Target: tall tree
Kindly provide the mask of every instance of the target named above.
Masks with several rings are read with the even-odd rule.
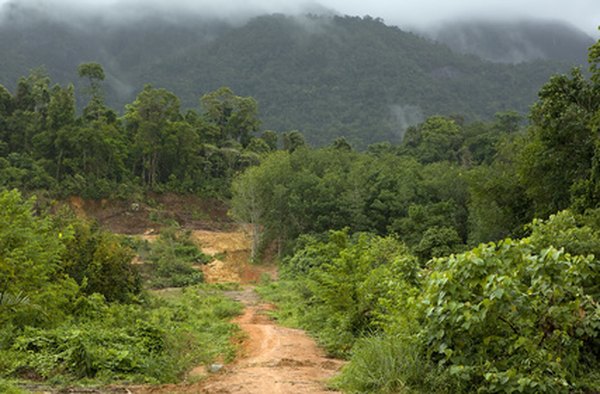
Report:
[[[260,122],[257,116],[258,112],[258,106],[256,100],[251,97],[244,97],[236,96],[230,88],[226,87],[222,87],[203,96],[200,101],[203,109],[205,118],[211,123],[216,125],[219,129],[220,133],[217,143],[232,139],[238,141],[245,147],[250,141],[252,134],[258,131]]]
[[[532,125],[529,129],[528,140],[522,151],[519,166],[519,175],[526,188],[527,195],[534,201],[536,215],[545,216],[568,207],[590,177],[596,142],[598,138],[594,130],[593,121],[600,106],[600,90],[598,84],[585,78],[579,69],[574,69],[570,76],[564,75],[555,76],[540,90],[538,102],[532,107],[531,116]]]
[[[157,89],[147,84],[133,103],[126,106],[125,118],[137,155],[134,165],[139,169],[143,183],[153,188],[157,184],[162,150],[164,146],[168,131],[174,122],[181,118],[179,110],[180,106],[179,99],[172,93],[164,89]]]
[[[104,96],[101,83],[105,78],[105,74],[101,65],[97,63],[92,62],[90,63],[83,63],[78,66],[78,73],[79,77],[88,79],[89,85],[86,92],[90,95],[90,99],[84,110],[84,117],[90,119],[99,119],[106,110],[106,107],[104,103]]]

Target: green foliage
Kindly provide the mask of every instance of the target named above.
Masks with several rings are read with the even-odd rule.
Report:
[[[149,23],[109,30],[91,21],[86,26],[85,32],[69,26],[40,22],[35,31],[37,36],[43,39],[43,45],[18,39],[30,33],[26,30],[31,24],[23,25],[8,19],[3,26],[5,40],[1,83],[10,88],[25,69],[46,63],[51,74],[63,83],[75,79],[77,66],[92,59],[111,59],[105,64],[107,78],[106,91],[107,101],[115,108],[131,101],[145,83],[151,83],[177,93],[185,108],[197,106],[198,97],[225,85],[244,95],[252,95],[260,104],[260,116],[265,128],[279,131],[299,129],[311,144],[325,147],[337,137],[344,136],[355,147],[361,149],[369,144],[386,140],[399,143],[406,124],[413,125],[427,116],[461,114],[468,119],[491,119],[496,112],[511,109],[526,113],[538,90],[553,72],[566,72],[568,65],[542,60],[517,64],[496,64],[453,52],[446,46],[386,24],[381,19],[350,17],[264,15],[241,25],[214,21],[184,20],[174,21],[158,16]],[[68,57],[57,57],[65,48],[79,48]],[[557,29],[552,28],[552,36],[556,37]],[[497,39],[489,47],[497,48]],[[581,51],[581,46],[568,50]]]
[[[462,243],[458,234],[454,228],[448,227],[442,227],[432,226],[425,231],[419,243],[415,248],[415,254],[423,261],[427,261],[433,257],[437,257],[446,256],[461,249],[462,249]]]
[[[52,190],[56,188],[56,181],[40,164],[27,155],[16,153],[10,153],[4,157],[0,157],[0,184],[2,188],[11,189],[17,189],[25,191],[42,190]]]
[[[122,240],[107,231],[100,230],[96,224],[66,216],[59,219],[66,222],[63,226],[67,224],[73,229],[73,237],[66,242],[66,250],[61,257],[62,263],[62,270],[72,278],[76,280],[84,294],[90,295],[94,293],[102,294],[107,301],[128,302],[135,300],[141,291],[141,277],[136,267],[131,264],[134,255],[132,250],[123,244]]]
[[[225,321],[239,313],[240,305],[224,298],[208,288],[191,288],[170,296],[151,297],[147,306],[116,304],[107,305],[101,296],[96,295],[79,300],[75,321],[62,324],[50,330],[29,327],[14,336],[9,346],[0,348],[0,376],[36,375],[46,379],[56,379],[60,377],[69,381],[84,378],[91,381],[104,383],[119,380],[142,382],[173,382],[179,380],[190,367],[203,363],[209,363],[217,357],[231,358],[234,354],[234,349],[228,338],[236,332],[235,326]]]
[[[597,82],[587,81],[579,69],[574,69],[570,76],[562,75],[552,77],[539,93],[540,99],[533,107],[531,113],[532,125],[529,130],[527,142],[522,150],[519,162],[519,175],[526,188],[527,195],[533,200],[536,212],[539,216],[547,216],[552,213],[568,207],[574,200],[579,199],[579,209],[596,206],[598,200],[594,190],[595,180],[591,176],[597,140],[592,121],[600,108],[600,97]]]
[[[510,390],[548,392],[572,390],[597,390],[598,386],[587,380],[588,374],[597,375],[597,339],[600,328],[598,299],[587,291],[587,284],[598,281],[599,265],[593,256],[574,256],[552,247],[536,249],[534,240],[513,241],[508,239],[498,244],[482,245],[464,254],[435,260],[432,267],[433,271],[425,286],[423,299],[424,307],[423,333],[430,359],[447,370],[446,378],[464,383],[465,387],[493,392]]]
[[[506,239],[497,243],[483,244],[466,253],[433,259],[424,270],[396,240],[364,234],[350,237],[347,232],[331,232],[326,239],[304,236],[299,239],[295,254],[282,262],[283,283],[264,286],[261,292],[280,306],[276,316],[288,324],[299,325],[311,331],[332,354],[350,356],[350,362],[335,381],[337,386],[350,392],[433,392],[447,393],[468,392],[596,392],[600,387],[599,339],[600,335],[600,265],[596,256],[600,251],[600,238],[597,211],[590,211],[585,216],[562,212],[545,221],[536,220],[529,226],[530,236],[520,240]]]
[[[202,253],[191,239],[191,233],[188,231],[183,231],[175,227],[162,229],[160,236],[155,241],[142,243],[139,252],[143,260],[151,267],[146,273],[150,287],[154,288],[177,287],[184,287],[203,282],[203,272],[193,265],[204,264],[210,261],[211,257]]]
[[[383,238],[368,234],[358,234],[352,237],[345,231],[331,231],[325,241],[319,241],[313,238],[305,238],[296,253],[283,264],[284,275],[298,282],[292,285],[298,296],[287,293],[284,288],[280,294],[276,288],[274,297],[288,300],[283,308],[287,312],[281,312],[293,320],[297,319],[301,325],[311,331],[330,353],[336,355],[347,355],[357,337],[380,330],[389,319],[388,313],[395,307],[399,306],[412,295],[416,288],[418,265],[416,259],[409,254],[405,246],[392,237]],[[295,314],[294,309],[303,311]],[[386,278],[395,277],[393,281]]]
[[[92,224],[64,214],[54,217],[42,212],[34,212],[34,200],[24,200],[17,191],[1,191],[0,196],[0,309],[0,379],[13,378],[38,379],[67,382],[83,379],[88,382],[104,383],[119,380],[142,382],[175,382],[192,366],[212,362],[217,356],[228,361],[235,353],[230,337],[236,332],[233,325],[225,322],[240,311],[240,304],[223,297],[208,287],[198,287],[157,296],[147,295],[141,298],[139,276],[131,264],[132,252],[117,237],[100,230]],[[156,263],[167,265],[167,258],[186,263],[208,259],[190,242],[189,235],[167,230],[157,242]],[[2,380],[0,386],[4,391],[17,390]],[[177,276],[167,267],[168,280],[175,281]],[[185,277],[186,283],[194,282],[193,277]]]
[[[487,242],[504,238],[508,236],[523,236],[523,224],[531,220],[533,214],[530,200],[525,196],[525,188],[519,181],[514,172],[514,164],[497,158],[490,166],[481,166],[472,170],[468,176],[470,201],[469,208],[469,239],[471,244],[475,245],[481,242]],[[516,148],[515,144],[509,144],[509,149]]]
[[[257,116],[258,107],[256,101],[251,97],[243,97],[235,96],[233,92],[230,88],[223,87],[205,95],[201,99],[201,105],[205,112],[205,116],[208,121],[218,127],[219,133],[218,140],[226,140],[231,139],[240,142],[245,148],[250,141],[251,134],[257,131],[260,123]],[[213,143],[217,141],[210,141]]]
[[[28,190],[46,189],[59,196],[64,197],[75,194],[85,198],[128,197],[132,189],[189,193],[199,192],[216,197],[227,197],[231,178],[237,172],[259,163],[262,156],[276,148],[276,134],[266,133],[266,139],[251,136],[260,129],[256,102],[253,98],[236,96],[231,89],[223,87],[202,97],[202,114],[190,109],[184,116],[180,111],[179,98],[165,89],[156,89],[147,84],[132,103],[125,106],[124,116],[119,119],[116,112],[105,105],[100,83],[104,74],[101,66],[95,63],[85,63],[80,66],[80,76],[90,78],[90,99],[81,116],[77,116],[75,90],[73,86],[51,85],[50,79],[42,70],[35,70],[28,78],[20,78],[16,92],[12,95],[4,88],[0,89],[0,170],[0,186]]]
[[[417,127],[409,128],[403,141],[403,145],[408,152],[413,154],[420,161],[424,163],[429,163],[443,161],[457,162],[459,150],[462,144],[463,137],[460,129],[455,121],[438,116],[435,116],[428,119],[422,124]]]
[[[253,224],[255,231],[254,250],[275,241],[283,251],[290,251],[289,242],[304,233],[321,233],[331,229],[341,229],[348,226],[352,231],[371,231],[383,235],[389,231],[395,233],[412,248],[417,248],[428,228],[435,226],[446,229],[447,240],[426,241],[430,246],[421,245],[421,254],[424,259],[431,255],[431,249],[445,244],[448,251],[458,251],[468,237],[468,185],[461,167],[440,162],[423,165],[411,157],[387,154],[380,156],[359,153],[345,149],[325,148],[321,149],[300,149],[293,152],[278,152],[267,157],[257,167],[251,168],[236,178],[233,183],[232,213],[237,219]]]
[[[49,217],[34,215],[34,199],[24,200],[18,191],[15,190],[0,192],[0,266],[0,324],[13,324],[20,327],[27,325],[41,325],[52,324],[62,319],[69,308],[78,291],[78,287],[74,280],[63,273],[61,269],[61,258],[65,250],[65,244],[72,236],[72,229],[56,227]]]

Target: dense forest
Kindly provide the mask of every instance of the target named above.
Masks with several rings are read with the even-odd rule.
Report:
[[[263,285],[260,293],[279,304],[278,320],[310,331],[330,354],[350,360],[333,385],[348,392],[549,392],[594,393],[600,389],[600,259],[600,40],[589,49],[589,75],[575,68],[568,74],[554,75],[543,85],[526,118],[514,111],[498,111],[490,121],[476,121],[469,116],[432,115],[406,130],[402,141],[378,142],[359,150],[350,138],[338,137],[315,149],[297,129],[280,134],[263,129],[257,100],[222,86],[199,97],[199,108],[183,109],[177,94],[147,84],[121,112],[106,104],[105,69],[96,62],[77,66],[83,92],[79,111],[74,86],[56,84],[40,69],[18,79],[12,90],[0,86],[0,388],[18,390],[4,379],[33,378],[51,383],[176,382],[193,364],[232,356],[234,326],[226,321],[239,311],[239,306],[200,284],[202,278],[188,263],[207,259],[178,228],[165,229],[151,246],[114,234],[45,202],[73,195],[139,201],[147,192],[171,192],[221,198],[230,204],[232,216],[254,228],[253,260],[275,254],[280,261],[281,281]],[[381,21],[334,17],[331,28],[354,24],[387,31]],[[149,278],[130,263],[134,250],[146,253],[154,268]],[[155,297],[143,287],[195,286],[171,298]],[[254,24],[255,28],[278,27],[287,18],[276,16]],[[398,36],[421,42],[420,38],[397,31]],[[525,65],[512,69],[528,79]],[[527,98],[511,86],[510,95]],[[502,97],[500,90],[488,94]]]
[[[398,143],[407,127],[421,122],[430,116],[459,114],[469,121],[492,119],[495,113],[511,110],[526,114],[538,90],[553,73],[566,72],[571,66],[582,65],[581,60],[593,40],[584,34],[560,25],[543,26],[548,38],[544,41],[532,33],[541,31],[538,27],[509,27],[513,36],[518,30],[529,48],[540,51],[540,58],[530,57],[518,64],[498,64],[454,52],[444,45],[385,24],[382,20],[366,17],[268,15],[255,18],[242,25],[231,25],[221,21],[182,16],[173,20],[156,15],[138,23],[104,23],[94,20],[62,24],[48,16],[15,6],[8,11],[0,28],[0,83],[12,89],[24,71],[44,65],[52,79],[62,84],[74,82],[78,64],[93,61],[102,64],[106,72],[106,97],[108,105],[118,110],[132,100],[145,83],[173,91],[180,99],[184,109],[197,107],[199,97],[226,85],[242,96],[252,96],[260,103],[258,114],[265,128],[282,132],[300,130],[311,144],[323,146],[342,135],[356,147],[363,148],[372,143],[386,141]],[[515,57],[501,51],[520,48],[513,41],[503,42],[498,28],[486,35],[477,31],[470,35],[461,30],[461,35],[485,42],[474,42],[475,47],[487,46],[497,49],[496,57]],[[451,31],[443,38],[460,36]]]

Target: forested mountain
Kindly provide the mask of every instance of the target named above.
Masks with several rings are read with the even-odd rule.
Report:
[[[368,17],[307,16],[295,17],[276,15],[257,17],[240,26],[190,17],[173,18],[149,17],[140,22],[109,24],[105,21],[91,19],[66,24],[22,8],[14,7],[6,12],[0,24],[0,83],[13,90],[19,77],[27,73],[28,69],[44,65],[54,81],[65,83],[76,80],[76,65],[93,60],[103,65],[107,74],[107,104],[118,108],[131,101],[147,82],[171,90],[181,98],[183,107],[196,108],[200,96],[221,86],[229,86],[238,94],[251,96],[257,99],[263,128],[282,132],[298,128],[312,144],[327,144],[341,134],[357,147],[385,140],[399,141],[408,125],[414,125],[435,114],[456,114],[471,120],[492,117],[496,112],[514,109],[524,113],[535,99],[536,92],[552,73],[564,72],[572,65],[548,60],[519,64],[494,64],[475,57],[455,53],[445,46]]]

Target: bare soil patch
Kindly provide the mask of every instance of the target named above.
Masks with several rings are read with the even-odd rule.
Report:
[[[192,231],[192,238],[199,246],[203,253],[216,256],[213,261],[200,267],[204,274],[205,281],[208,283],[238,283],[245,284],[258,282],[263,274],[267,274],[272,279],[276,279],[276,266],[272,264],[252,264],[249,262],[251,251],[250,247],[251,243],[251,234],[248,228],[243,225],[232,231],[216,231],[196,230]]]
[[[150,232],[155,233],[160,232],[160,228],[169,222],[176,222],[182,227],[193,229],[218,230],[232,229],[236,225],[227,215],[228,206],[220,201],[213,199],[203,199],[193,196],[178,195],[173,193],[155,194],[151,193],[141,201],[105,200],[88,200],[73,196],[63,202],[70,207],[78,216],[96,219],[103,227],[116,233],[127,234],[142,234]]]

